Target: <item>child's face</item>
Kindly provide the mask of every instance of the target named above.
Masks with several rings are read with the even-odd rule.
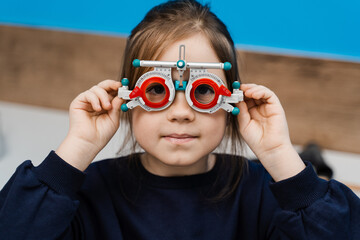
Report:
[[[221,109],[212,114],[206,113],[201,113],[194,110],[188,105],[183,91],[177,91],[174,101],[169,107],[162,111],[148,112],[139,107],[132,109],[132,116],[133,132],[137,141],[146,152],[144,156],[151,166],[151,171],[156,174],[165,176],[187,174],[193,174],[206,171],[209,155],[220,143],[225,133],[226,117],[226,112]],[[198,34],[171,44],[159,61],[177,61],[179,57],[179,45],[184,44],[186,47],[186,54],[185,59],[189,62],[220,62],[215,52],[205,36]],[[214,73],[225,81],[225,75],[222,69],[209,69],[208,71]],[[178,73],[175,68],[172,72],[173,81],[179,79]],[[184,74],[184,80],[188,80],[188,74]]]

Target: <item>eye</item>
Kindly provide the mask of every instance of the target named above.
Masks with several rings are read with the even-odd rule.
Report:
[[[158,85],[148,87],[146,90],[146,93],[153,94],[163,94],[165,93],[165,89],[164,86],[163,86],[159,84],[156,84]]]
[[[194,96],[197,101],[203,104],[207,104],[211,102],[214,98],[215,96],[215,92],[213,88],[209,85],[205,84],[201,84],[195,89]]]
[[[162,84],[158,83],[153,83],[148,86],[147,86],[146,90],[146,94],[145,94],[147,99],[151,102],[155,103],[159,102],[163,100],[166,94],[166,90],[164,86]]]
[[[195,93],[196,94],[204,95],[209,94],[214,94],[214,91],[212,87],[208,85],[203,84],[196,88]]]

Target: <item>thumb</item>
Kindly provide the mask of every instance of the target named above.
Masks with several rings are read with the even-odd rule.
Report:
[[[117,97],[114,97],[111,103],[112,104],[112,108],[108,113],[111,118],[117,121],[120,119],[121,106],[124,102],[124,100],[116,96]]]
[[[235,105],[239,108],[240,112],[238,116],[238,118],[239,126],[240,130],[244,129],[249,123],[251,119],[246,102],[243,101],[238,103]]]

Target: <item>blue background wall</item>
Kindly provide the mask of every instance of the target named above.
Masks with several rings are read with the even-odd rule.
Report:
[[[212,9],[228,26],[238,47],[245,49],[280,53],[334,58],[353,61],[360,61],[360,0],[280,0],[276,1],[262,0],[208,0]],[[0,7],[0,24],[7,25],[21,25],[44,28],[116,35],[128,35],[131,30],[143,17],[146,12],[153,6],[163,1],[157,0],[149,1],[145,0],[129,1],[101,0],[55,0],[51,1],[39,0],[1,0]]]

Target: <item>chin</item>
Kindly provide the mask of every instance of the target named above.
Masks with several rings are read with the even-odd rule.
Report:
[[[158,156],[160,161],[169,166],[180,167],[186,167],[191,166],[201,161],[202,157],[198,156],[195,155],[188,152],[184,153],[182,153],[176,152],[178,153],[173,153],[167,154],[163,157]]]

